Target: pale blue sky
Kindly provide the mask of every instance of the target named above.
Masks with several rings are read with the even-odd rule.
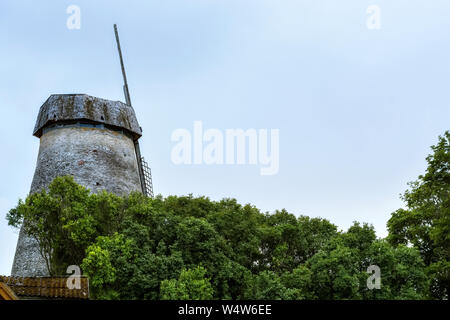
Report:
[[[379,236],[386,236],[385,225],[392,211],[403,205],[398,196],[407,188],[407,183],[424,172],[429,148],[449,126],[450,22],[450,1],[376,0],[311,0],[305,1],[267,0],[49,1],[17,1],[1,0],[0,5],[0,143],[3,150],[0,163],[0,274],[9,274],[17,240],[17,232],[7,226],[4,216],[17,200],[27,195],[33,176],[39,143],[32,133],[39,107],[52,93],[84,93],[112,100],[123,100],[122,83],[112,25],[118,23],[133,104],[144,133],[141,143],[142,154],[151,162],[155,193],[205,195],[215,199],[234,197],[243,203],[252,203],[264,211],[286,208],[291,213],[325,217],[345,230],[354,220],[373,223]],[[194,120],[202,120],[205,128],[280,129],[280,170],[276,176],[260,176],[258,166],[174,165],[170,158],[172,132],[178,128],[192,129]],[[368,30],[366,26],[366,8],[374,4],[381,8],[381,30]],[[66,9],[71,3],[81,7],[81,30],[68,30]]]

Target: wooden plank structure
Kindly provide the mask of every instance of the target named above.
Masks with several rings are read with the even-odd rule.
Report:
[[[14,292],[9,286],[2,282],[0,282],[0,300],[18,300],[18,298]]]
[[[70,289],[67,285],[68,277],[16,277],[0,276],[0,283],[2,283],[12,291],[18,299],[89,299],[89,282],[87,277],[80,276],[80,289],[74,288]]]

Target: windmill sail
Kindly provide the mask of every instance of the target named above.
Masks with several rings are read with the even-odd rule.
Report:
[[[147,163],[141,155],[140,150],[139,143],[137,139],[134,142],[136,157],[138,160],[138,168],[141,184],[143,194],[149,197],[153,197],[153,189],[151,171]],[[120,61],[121,67],[124,83],[123,87],[126,104],[132,107],[129,91],[125,69],[123,59],[120,43],[117,26],[118,25],[114,24],[114,29],[117,46],[119,54]]]

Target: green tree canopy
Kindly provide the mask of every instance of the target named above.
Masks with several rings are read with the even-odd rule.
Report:
[[[401,299],[448,298],[450,266],[449,157],[450,133],[447,132],[433,148],[433,154],[427,157],[428,165],[426,173],[418,178],[403,195],[407,208],[396,210],[388,222],[389,235],[386,240],[377,238],[372,225],[356,222],[345,231],[341,231],[328,220],[295,215],[283,209],[270,213],[264,213],[249,204],[241,205],[234,199],[212,201],[206,197],[176,196],[148,198],[139,193],[120,196],[105,192],[94,194],[76,183],[72,177],[58,177],[42,192],[31,194],[8,213],[7,218],[10,225],[19,227],[23,224],[24,231],[37,239],[51,275],[64,275],[68,265],[79,265],[90,278],[92,297],[100,299]],[[370,266],[379,267],[381,274],[381,287],[377,289],[369,288],[367,284]]]
[[[410,183],[410,189],[405,192],[402,197],[406,204],[406,209],[400,209],[394,212],[387,224],[389,232],[388,241],[394,245],[411,245],[418,249],[427,267],[427,272],[431,280],[429,295],[434,298],[448,299],[450,291],[450,185],[450,132],[446,131],[444,135],[440,136],[437,144],[431,147],[434,152],[426,157],[428,166],[424,175],[420,175],[417,180]]]
[[[187,269],[182,270],[178,279],[162,280],[160,288],[160,296],[162,300],[207,300],[213,298],[213,289],[209,280],[206,276],[206,269],[198,265],[196,268],[185,270]]]

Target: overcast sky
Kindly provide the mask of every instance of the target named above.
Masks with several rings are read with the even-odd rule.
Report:
[[[84,93],[112,100],[123,100],[122,82],[112,25],[118,23],[133,105],[144,132],[141,142],[141,151],[152,167],[155,192],[164,195],[205,195],[214,200],[234,196],[242,203],[251,203],[266,212],[284,208],[293,214],[327,218],[344,230],[355,220],[372,223],[380,237],[386,236],[386,222],[392,212],[403,205],[398,195],[407,188],[407,182],[416,179],[426,168],[425,158],[439,135],[449,128],[450,20],[450,1],[306,0],[265,0],[35,1],[1,0],[0,5],[0,143],[0,274],[10,274],[18,233],[6,224],[5,215],[30,189],[40,141],[31,135],[39,108],[51,93]],[[262,176],[258,165],[176,165],[171,161],[172,133],[179,127],[192,131],[195,120],[202,121],[204,129],[279,129],[280,145],[280,162],[278,175]],[[81,9],[81,29],[67,29],[67,7],[73,4]],[[377,5],[381,10],[381,29],[368,29],[368,5]]]

